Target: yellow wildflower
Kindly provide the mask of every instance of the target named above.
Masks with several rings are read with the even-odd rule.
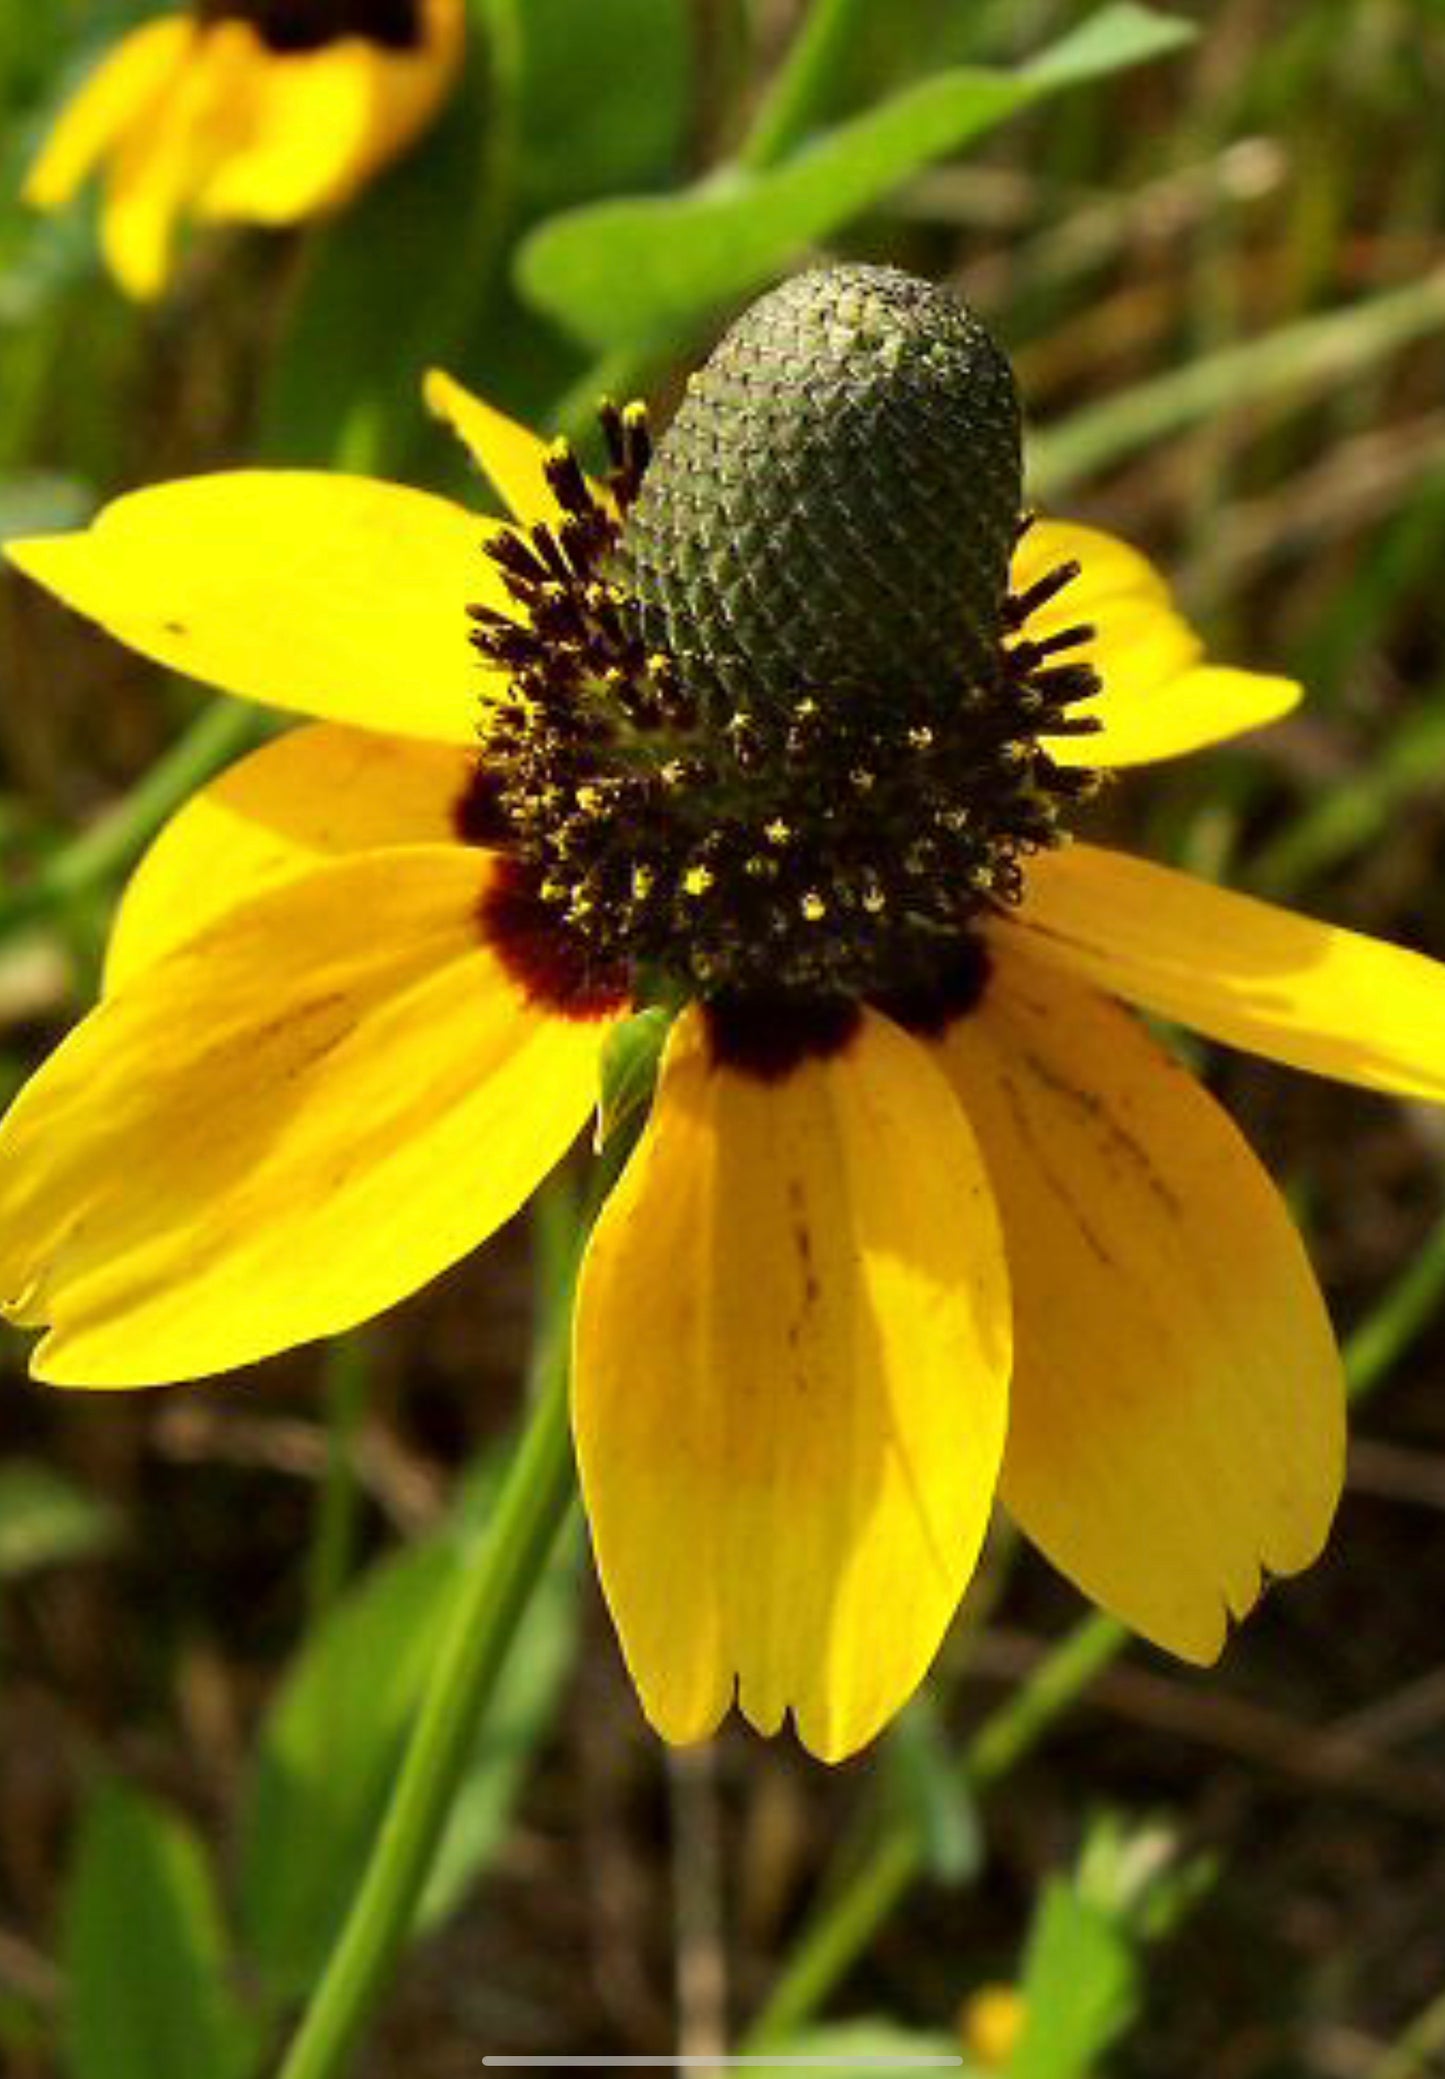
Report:
[[[793,483],[785,504],[853,557],[825,614],[810,583],[764,628],[770,541],[789,585],[809,550],[776,529],[706,543],[728,607],[704,672],[666,555],[691,427],[758,388],[729,381],[738,353],[797,314],[812,352],[811,296],[858,308],[843,374],[870,383],[879,331],[888,409],[913,410],[916,368],[980,353],[972,330],[914,360],[912,325],[935,309],[907,278],[850,268],[792,283],[744,320],[650,462],[640,421],[607,413],[613,469],[602,485],[439,375],[428,388],[516,515],[490,525],[427,493],[343,476],[262,471],[197,478],[122,497],[83,532],[11,545],[13,560],[60,599],[167,667],[314,718],[223,775],[163,831],[120,906],[101,1002],[22,1093],[0,1132],[0,1297],[17,1323],[47,1327],[33,1370],[56,1384],[131,1387],[216,1373],[365,1320],[433,1278],[508,1220],[573,1141],[596,1101],[598,1050],[660,971],[680,996],[649,1123],[594,1232],[580,1284],[573,1397],[579,1464],[603,1582],[646,1714],[673,1741],[707,1736],[734,1702],[765,1733],[791,1713],[807,1746],[832,1760],[868,1741],[921,1679],[969,1579],[995,1496],[1078,1586],[1174,1654],[1207,1663],[1270,1577],[1304,1568],[1320,1550],[1340,1488],[1344,1409],[1339,1361],[1317,1287],[1280,1197],[1226,1115],[1123,1004],[1285,1063],[1398,1095],[1445,1100],[1445,968],[1057,831],[1093,771],[1176,756],[1275,719],[1299,697],[1293,683],[1211,664],[1147,562],[1101,532],[1041,517],[1005,548],[995,624],[949,625],[927,672],[897,631],[835,699],[878,614],[911,611],[860,508],[859,476],[877,465],[891,509],[911,497],[911,462],[888,476],[875,409],[810,419],[808,438],[864,442],[820,506]],[[951,599],[947,538],[935,528],[922,581]],[[826,919],[799,914],[807,890],[828,892]],[[877,781],[864,797],[846,780],[861,757]],[[699,857],[714,876],[702,901],[687,892]],[[751,726],[727,730],[740,680]],[[757,491],[741,460],[728,495]]]
[[[161,16],[133,30],[106,56],[63,111],[28,176],[25,194],[37,208],[61,208],[97,169],[105,178],[100,237],[108,266],[125,291],[142,300],[159,295],[169,278],[175,229],[181,217],[281,226],[339,207],[426,128],[457,75],[465,42],[464,0],[196,0],[190,9]]]

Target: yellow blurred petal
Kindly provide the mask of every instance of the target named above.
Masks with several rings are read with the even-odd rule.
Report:
[[[112,273],[129,294],[144,301],[160,293],[168,279],[175,229],[214,167],[237,147],[245,127],[250,97],[265,60],[251,31],[230,21],[204,31],[145,112],[118,138],[108,163],[101,220],[101,246]]]
[[[221,915],[278,882],[306,874],[330,858],[405,845],[446,843],[455,839],[455,815],[474,767],[474,756],[457,748],[391,737],[330,723],[298,729],[249,756],[191,799],[160,833],[130,880],[115,920],[106,960],[106,990],[110,994]]]
[[[8,542],[5,552],[22,571],[120,640],[164,665],[225,690],[265,703],[400,734],[462,744],[474,741],[477,708],[488,678],[468,640],[467,604],[503,599],[497,573],[482,549],[493,527],[440,498],[394,484],[325,473],[252,471],[191,478],[131,493],[104,508],[87,531]]]
[[[424,378],[424,396],[428,409],[457,435],[510,513],[522,524],[552,520],[558,507],[543,474],[548,444],[440,370],[432,369]]]
[[[196,31],[185,15],[173,15],[147,23],[125,36],[104,58],[62,112],[25,180],[24,198],[38,208],[49,210],[64,205],[117,141],[146,113],[157,95],[175,75],[191,51]]]
[[[1445,1101],[1445,966],[1417,954],[1220,888],[1158,865],[1079,843],[1031,862],[1024,906],[994,927],[1000,936],[1020,934],[1032,953],[1152,1012],[1236,1047],[1312,1072],[1400,1095]]]
[[[0,1130],[0,1291],[13,1318],[52,1326],[32,1365],[37,1376],[64,1385],[125,1387],[207,1375],[352,1326],[417,1290],[508,1220],[566,1149],[593,1102],[599,1029],[531,1008],[480,940],[475,916],[491,866],[484,854],[436,846],[346,859],[261,894],[143,974],[84,1020],[21,1095]]]
[[[575,1416],[582,1481],[604,1587],[645,1712],[664,1737],[684,1743],[709,1734],[734,1700],[759,1731],[775,1732],[790,1708],[804,1744],[835,1761],[869,1741],[921,1680],[969,1578],[988,1518],[1004,1431],[1010,1336],[1007,1283],[994,1206],[971,1129],[924,1051],[884,1018],[869,1012],[849,1048],[769,1082],[714,1064],[701,1012],[688,1010],[671,1035],[652,1121],[594,1236],[583,1272],[576,1332]]]
[[[1029,619],[1025,635],[1038,640],[1080,623],[1095,629],[1094,639],[1058,660],[1092,663],[1104,688],[1099,699],[1074,705],[1070,715],[1098,719],[1102,729],[1087,737],[1046,740],[1051,756],[1062,766],[1124,767],[1180,755],[1265,725],[1288,712],[1302,696],[1298,684],[1278,677],[1204,664],[1201,640],[1174,607],[1166,583],[1141,554],[1105,533],[1075,524],[1038,519],[1020,541],[1011,570],[1012,590],[1020,593],[1064,562],[1078,561],[1081,574]]]
[[[1150,1639],[1191,1661],[1211,1662],[1270,1574],[1296,1573],[1319,1554],[1341,1487],[1344,1441],[1344,1382],[1327,1316],[1302,1246],[1276,1190],[1224,1112],[1124,1009],[1002,945],[981,1009],[958,1022],[936,1049],[980,1137],[1003,1217],[1016,1309],[1016,1370],[1001,1497],[1023,1529],[1083,1590]]]
[[[260,60],[250,81],[243,119],[232,147],[216,162],[194,196],[197,216],[283,225],[344,203],[381,167],[401,154],[431,121],[458,72],[463,52],[465,16],[462,0],[428,0],[422,43],[413,51],[392,50],[358,37],[344,37],[311,52],[275,54],[258,47]]]

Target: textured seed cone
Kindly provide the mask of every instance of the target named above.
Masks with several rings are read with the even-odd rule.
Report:
[[[850,686],[939,700],[997,673],[999,620],[1022,494],[1019,413],[1011,367],[977,319],[948,291],[894,269],[849,264],[797,275],[749,308],[697,373],[651,464],[623,543],[624,570],[647,646],[671,654],[684,681],[714,710],[792,706],[806,692],[835,693]]]

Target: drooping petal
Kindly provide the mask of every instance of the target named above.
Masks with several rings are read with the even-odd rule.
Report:
[[[190,478],[133,492],[104,507],[86,531],[7,542],[6,552],[22,571],[120,640],[172,669],[256,701],[404,735],[466,745],[474,740],[478,701],[491,679],[468,642],[467,603],[502,601],[497,571],[481,551],[492,527],[441,498],[394,484],[319,472],[242,471]]]
[[[1302,697],[1299,685],[1279,677],[1205,664],[1201,639],[1176,610],[1164,581],[1141,554],[1097,529],[1039,518],[1020,540],[1011,569],[1012,590],[1022,592],[1060,565],[1077,560],[1080,575],[1028,619],[1026,635],[1039,640],[1081,623],[1096,630],[1091,642],[1067,653],[1067,660],[1093,663],[1103,683],[1103,694],[1070,710],[1073,715],[1095,717],[1103,726],[1090,736],[1049,740],[1047,747],[1057,763],[1070,766],[1122,767],[1179,755],[1265,725],[1287,713]]]
[[[514,518],[524,525],[555,519],[558,510],[544,473],[549,444],[439,369],[428,370],[424,380],[424,397],[429,410],[456,434]]]
[[[790,1708],[803,1742],[823,1759],[840,1759],[873,1736],[922,1678],[971,1573],[988,1516],[1003,1438],[1010,1345],[1007,1281],[995,1212],[974,1136],[942,1078],[913,1040],[871,1012],[846,1050],[768,1082],[714,1060],[701,1013],[687,1011],[672,1032],[651,1125],[596,1229],[582,1277],[576,1345],[575,1416],[583,1486],[604,1586],[646,1714],[667,1739],[690,1742],[711,1732],[734,1700],[758,1729],[774,1733]]]
[[[24,198],[38,209],[51,210],[65,205],[122,135],[139,121],[191,52],[196,36],[195,26],[183,14],[169,15],[134,29],[110,50],[64,109],[26,177]]]
[[[464,46],[465,11],[461,0],[426,0],[420,43],[412,50],[390,49],[357,36],[342,37],[313,51],[280,54],[264,51],[251,77],[237,137],[197,189],[193,203],[198,216],[283,226],[346,202],[379,168],[402,153],[430,122],[459,71]]]
[[[476,918],[492,863],[460,847],[417,848],[345,859],[264,892],[147,970],[80,1024],[19,1098],[0,1130],[0,1294],[12,1319],[51,1328],[33,1363],[37,1376],[61,1385],[130,1386],[208,1375],[356,1324],[418,1289],[506,1221],[565,1150],[593,1102],[599,1027],[558,1018],[529,1005],[483,943]]]
[[[1224,1112],[1121,1006],[1001,945],[983,1003],[935,1047],[979,1135],[1001,1209],[1015,1299],[1016,1368],[1001,1496],[1026,1533],[1087,1593],[1153,1641],[1194,1662],[1211,1661],[1270,1575],[1295,1573],[1319,1554],[1341,1486],[1344,1436],[1343,1377],[1327,1316],[1302,1246],[1275,1188]]]
[[[299,728],[248,756],[191,799],[165,827],[137,867],[121,901],[106,954],[106,989],[111,993],[225,913],[279,882],[304,875],[329,859],[351,853],[455,841],[457,812],[473,768],[473,755],[456,748],[326,723]]]
[[[1034,957],[1068,970],[1154,1013],[1228,1044],[1311,1072],[1399,1095],[1445,1101],[1445,967],[1419,954],[1225,890],[1180,872],[1089,845],[1077,844],[1031,862],[1023,907],[993,927],[1001,937],[1019,935]]]

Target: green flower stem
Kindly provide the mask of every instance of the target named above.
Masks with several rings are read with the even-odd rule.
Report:
[[[50,914],[99,889],[132,864],[157,830],[201,784],[260,738],[266,725],[259,711],[245,702],[222,699],[203,707],[185,731],[116,807],[49,859],[19,888],[0,894],[0,940],[45,919]]]
[[[852,1872],[805,1926],[765,2006],[743,2040],[746,2051],[775,2051],[818,2010],[926,1868],[925,1844],[914,1814],[899,1810],[882,1833],[871,1832]],[[1041,1661],[1021,1687],[984,1722],[965,1749],[960,1770],[971,1793],[978,1797],[1004,1779],[1129,1642],[1130,1632],[1104,1612],[1084,1618]],[[1434,1315],[1445,1292],[1445,1219],[1443,1215],[1423,1246],[1347,1344],[1343,1358],[1351,1402],[1362,1400],[1381,1383]]]
[[[1362,1400],[1386,1377],[1433,1318],[1445,1293],[1445,1216],[1441,1218],[1406,1267],[1346,1343],[1344,1357],[1349,1396],[1352,1402]]]
[[[849,1879],[804,1932],[762,2012],[743,2040],[746,2053],[778,2051],[798,2028],[812,2016],[926,1868],[926,1847],[918,1820],[911,1812],[900,1811]],[[972,1790],[980,1792],[1003,1778],[1040,1742],[1052,1724],[1124,1647],[1130,1634],[1110,1616],[1095,1612],[1080,1622],[1039,1664],[1018,1690],[982,1724],[964,1752],[961,1771]]]
[[[783,160],[805,136],[818,109],[825,103],[840,65],[871,10],[871,0],[815,0],[786,57],[763,98],[737,156],[740,165],[754,172],[763,170]]]
[[[544,1577],[547,1559],[570,1514],[575,1492],[569,1413],[571,1319],[577,1272],[591,1228],[630,1151],[636,1133],[618,1132],[596,1162],[585,1202],[580,1202],[565,1171],[538,1194],[535,1233],[543,1327],[534,1358],[532,1410],[475,1555],[457,1592],[393,1794],[354,1903],[276,2079],[338,2079],[385,1990],[408,1935],[483,1714],[531,1596]]]
[[[410,1928],[457,1786],[472,1750],[477,1722],[490,1699],[518,1625],[571,1508],[574,1495],[565,1337],[555,1340],[547,1377],[513,1458],[479,1551],[459,1586],[397,1784],[352,1909],[279,2072],[279,2079],[334,2079],[345,2067],[391,1975]]]

